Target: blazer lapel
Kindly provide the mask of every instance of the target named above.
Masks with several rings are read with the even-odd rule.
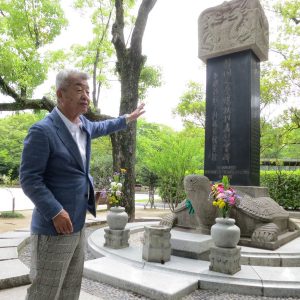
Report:
[[[84,168],[81,156],[77,145],[70,133],[68,129],[60,117],[54,109],[51,113],[51,118],[52,116],[54,126],[57,128],[56,132],[61,141],[73,156],[78,164],[81,170],[84,171]]]

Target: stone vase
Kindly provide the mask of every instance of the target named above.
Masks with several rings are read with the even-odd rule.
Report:
[[[128,215],[125,211],[125,208],[120,206],[115,206],[117,207],[111,207],[108,213],[107,214],[107,223],[109,227],[109,229],[114,230],[124,230],[125,227],[128,221]]]
[[[214,242],[217,247],[226,248],[235,248],[240,238],[240,229],[239,227],[235,225],[235,219],[229,218],[216,218],[216,224],[214,224],[211,228],[211,236]]]

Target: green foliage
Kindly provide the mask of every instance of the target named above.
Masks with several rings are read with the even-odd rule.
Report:
[[[204,139],[203,130],[198,129],[197,133],[188,130],[181,132],[175,132],[166,127],[161,127],[156,124],[148,124],[143,121],[138,123],[137,148],[137,153],[138,163],[141,167],[140,170],[144,168],[158,176],[159,193],[163,200],[168,202],[172,210],[185,198],[183,184],[183,180],[187,170],[196,169],[200,169],[203,161],[203,157]]]
[[[17,179],[13,179],[13,177],[12,179],[13,171],[11,168],[7,173],[7,175],[5,174],[1,176],[0,177],[0,182],[2,181],[4,186],[9,187],[14,186],[18,184],[18,180]]]
[[[33,114],[29,113],[22,113],[18,114],[15,114],[2,119],[0,119],[0,134],[1,138],[0,149],[0,174],[8,176],[12,180],[18,179],[18,171],[20,163],[23,146],[23,140],[27,134],[28,130],[31,125],[44,117],[44,113]]]
[[[278,170],[274,171],[260,171],[260,185],[268,187],[270,195],[274,200],[286,209],[300,209],[300,170],[294,171],[283,171]]]
[[[285,111],[277,118],[271,122],[262,122],[261,129],[261,158],[284,159],[289,159],[299,158],[300,148],[300,115],[299,110],[295,108],[290,109]]]
[[[7,212],[1,212],[0,214],[0,218],[24,218],[24,215],[18,212],[14,212],[11,211]]]
[[[150,190],[154,190],[155,188],[158,184],[158,179],[159,179],[157,174],[151,171],[144,166],[143,166],[139,173],[138,180],[138,182],[145,186],[148,186]]]
[[[185,126],[190,127],[191,125],[203,128],[205,127],[205,104],[203,88],[201,84],[196,82],[190,81],[187,86],[187,90],[181,97],[179,103],[173,112],[175,115],[179,115],[183,120]]]
[[[112,150],[110,138],[107,136],[92,140],[92,148],[90,168],[90,172],[94,179],[94,183],[96,190],[100,190],[108,186],[109,186],[109,178],[113,173]]]
[[[144,66],[141,72],[139,82],[139,99],[143,101],[146,97],[148,88],[151,87],[155,88],[161,86],[161,70],[159,67],[149,66]]]
[[[0,39],[1,43],[0,52],[0,75],[23,96],[31,96],[33,89],[44,81],[48,70],[48,66],[38,50],[42,46],[51,43],[61,30],[67,24],[58,0],[48,0],[32,1],[26,0],[22,1],[16,0],[0,0],[1,15],[0,22]]]
[[[300,4],[298,0],[280,0],[275,3],[274,7],[277,12],[282,16],[283,20],[283,26],[285,30],[285,32],[289,34],[300,35],[300,30],[299,26],[297,26],[300,20]]]

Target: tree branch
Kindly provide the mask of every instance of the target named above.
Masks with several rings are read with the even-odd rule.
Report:
[[[113,39],[112,37],[112,42],[115,46],[116,51],[117,55],[118,61],[121,62],[124,55],[124,53],[126,49],[124,38],[124,17],[123,0],[116,0],[115,3],[116,13],[116,17],[115,22],[112,27],[112,33]]]
[[[54,108],[55,104],[53,101],[45,97],[41,98],[43,99],[20,99],[23,101],[8,103],[0,103],[0,111],[17,111],[29,109],[43,109],[49,111],[50,111]]]
[[[287,60],[287,56],[283,53],[282,52],[272,48],[270,48],[270,51],[272,51],[276,53],[281,55],[285,60]]]
[[[13,98],[16,102],[20,102],[22,101],[21,97],[17,94],[15,90],[10,87],[0,75],[0,89],[4,94],[9,96]]]
[[[142,39],[147,22],[148,16],[150,12],[154,6],[156,4],[157,0],[143,0],[139,8],[139,9],[136,21],[132,35],[131,44],[131,48],[134,52],[141,53],[142,41]]]

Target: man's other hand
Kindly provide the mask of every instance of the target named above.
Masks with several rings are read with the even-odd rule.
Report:
[[[62,234],[71,234],[73,231],[73,226],[70,218],[68,213],[63,209],[58,215],[53,218],[53,222],[57,233]]]

